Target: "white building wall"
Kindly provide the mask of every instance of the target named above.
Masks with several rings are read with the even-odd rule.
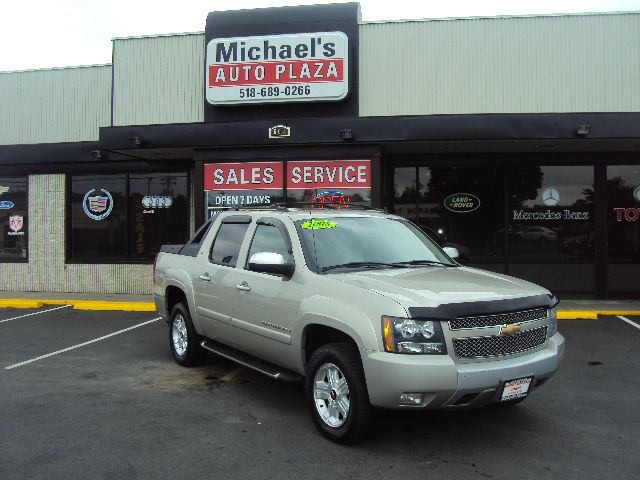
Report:
[[[99,126],[109,126],[111,121],[111,65],[13,72],[0,72],[0,145],[70,142],[98,140]]]
[[[362,24],[360,28],[360,116],[502,113],[623,112],[640,111],[640,12],[624,14],[599,14],[418,21]]]
[[[204,118],[203,108],[204,96],[204,33],[122,39],[114,39],[114,91],[113,96],[114,126],[202,122]]]

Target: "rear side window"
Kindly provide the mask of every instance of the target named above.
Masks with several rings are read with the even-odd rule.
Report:
[[[242,242],[249,225],[248,223],[223,223],[220,227],[218,231],[212,247],[210,258],[213,263],[228,266],[235,267]]]
[[[205,224],[197,231],[192,239],[184,246],[180,252],[182,255],[197,256],[204,238],[212,225],[211,220]]]

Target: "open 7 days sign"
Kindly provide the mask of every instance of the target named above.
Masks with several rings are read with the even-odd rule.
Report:
[[[207,101],[214,105],[225,105],[304,101],[336,101],[344,99],[348,92],[348,38],[341,31],[297,34],[213,39],[207,44],[206,95]]]

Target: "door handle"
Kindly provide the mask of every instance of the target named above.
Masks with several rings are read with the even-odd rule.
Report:
[[[251,291],[251,288],[246,281],[244,281],[240,284],[236,284],[236,288],[240,290],[247,291]]]
[[[206,282],[210,282],[211,280],[211,276],[210,278],[209,274],[204,274],[199,276],[199,279]]]

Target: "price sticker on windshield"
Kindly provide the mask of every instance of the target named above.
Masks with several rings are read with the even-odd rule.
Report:
[[[329,229],[334,228],[337,226],[336,222],[331,221],[327,220],[315,219],[313,220],[309,220],[303,223],[301,226],[304,229]]]

